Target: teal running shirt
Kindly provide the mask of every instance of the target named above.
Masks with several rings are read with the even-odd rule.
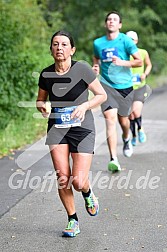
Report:
[[[102,82],[102,83],[117,89],[125,89],[133,86],[131,69],[128,67],[120,66],[116,66],[116,65],[112,63],[112,56],[118,56],[120,59],[129,61],[130,60],[130,56],[138,51],[138,49],[133,40],[123,33],[119,33],[118,37],[116,39],[112,40],[108,40],[107,36],[103,36],[94,40],[94,56],[99,59],[100,59],[101,63],[100,67],[101,71],[100,81]]]

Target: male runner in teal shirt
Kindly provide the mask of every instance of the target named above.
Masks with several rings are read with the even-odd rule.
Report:
[[[128,117],[131,111],[131,107],[133,100],[133,87],[132,78],[131,67],[137,67],[142,66],[142,61],[136,45],[128,36],[120,32],[122,25],[122,20],[120,14],[116,12],[111,12],[106,16],[105,23],[106,31],[106,35],[101,37],[94,40],[94,53],[93,68],[96,73],[98,73],[98,65],[100,68],[100,80],[103,86],[107,93],[108,97],[107,101],[101,105],[104,116],[106,121],[107,135],[107,140],[111,158],[107,168],[111,171],[120,171],[121,169],[117,156],[117,133],[116,128],[117,116],[123,132],[122,136],[124,145],[123,146],[123,153],[126,157],[130,157],[133,152],[132,145],[130,139],[129,133],[130,129],[130,123]],[[132,56],[134,60],[130,62],[130,56]]]

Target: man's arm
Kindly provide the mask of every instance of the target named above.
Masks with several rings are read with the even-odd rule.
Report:
[[[146,52],[145,59],[144,58],[145,71],[144,73],[147,77],[151,71],[152,67],[152,65],[148,52]]]
[[[115,65],[119,66],[130,67],[128,68],[135,67],[139,67],[143,65],[143,61],[142,60],[139,52],[137,52],[132,55],[132,56],[134,60],[121,60],[119,57],[115,56],[112,57],[112,61]]]
[[[136,52],[136,53],[132,55],[132,56],[134,60],[130,61],[131,65],[130,67],[141,67],[143,65],[143,61],[142,60],[139,52]]]
[[[144,69],[145,67],[143,74],[140,76],[142,81],[146,79],[146,78],[149,74],[152,68],[152,64],[148,53],[146,50],[146,54],[144,60]]]

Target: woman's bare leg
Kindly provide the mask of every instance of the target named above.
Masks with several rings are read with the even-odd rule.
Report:
[[[60,198],[66,210],[68,215],[72,215],[76,212],[75,208],[74,197],[72,189],[72,187],[69,182],[69,181],[71,174],[70,166],[69,161],[69,148],[67,144],[61,144],[59,145],[51,145],[50,147],[50,151],[55,170],[56,170],[57,175],[58,179],[58,190]]]

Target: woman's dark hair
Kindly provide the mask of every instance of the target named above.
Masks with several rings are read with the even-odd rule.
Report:
[[[72,49],[75,45],[74,46],[74,41],[70,33],[66,31],[61,30],[56,32],[55,32],[52,37],[51,40],[50,49],[50,51],[52,47],[52,43],[55,36],[65,36],[69,38]]]
[[[121,13],[119,13],[116,11],[112,11],[110,12],[106,15],[105,22],[106,23],[108,19],[108,18],[111,14],[115,14],[119,16],[120,22],[121,24],[122,22],[122,18],[120,14]]]

